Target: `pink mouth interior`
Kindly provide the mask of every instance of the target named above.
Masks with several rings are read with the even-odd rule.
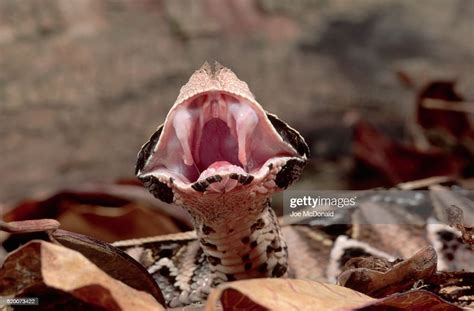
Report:
[[[214,118],[207,122],[202,130],[201,143],[195,141],[193,145],[200,147],[194,148],[193,153],[199,153],[199,156],[194,158],[199,160],[196,164],[197,169],[201,172],[205,170],[213,164],[216,163],[215,168],[220,168],[227,163],[242,167],[243,166],[238,157],[238,139],[231,134],[230,129],[224,121],[216,118]]]
[[[148,161],[144,170],[149,172],[164,173],[181,179],[186,182],[193,182],[213,174],[250,173],[257,171],[270,158],[280,156],[290,156],[296,154],[295,150],[283,141],[268,120],[265,113],[261,107],[238,97],[220,92],[207,92],[191,99],[174,108],[168,116],[158,144],[155,148],[155,152]]]

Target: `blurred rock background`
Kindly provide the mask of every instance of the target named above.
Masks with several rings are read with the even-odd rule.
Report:
[[[107,0],[1,0],[0,5],[0,184],[0,202],[13,201],[56,187],[65,187],[87,181],[106,181],[132,176],[136,155],[140,147],[162,121],[177,95],[180,87],[205,60],[218,60],[247,82],[261,104],[301,131],[310,142],[313,153],[313,170],[309,170],[301,187],[340,188],[345,186],[346,168],[350,168],[350,130],[346,123],[355,109],[365,118],[391,129],[398,135],[404,135],[406,121],[413,113],[415,93],[400,82],[396,72],[407,73],[420,83],[432,79],[457,79],[459,92],[469,99],[474,100],[474,2],[470,0],[359,0],[355,1],[343,0]],[[320,166],[319,159],[331,159]]]

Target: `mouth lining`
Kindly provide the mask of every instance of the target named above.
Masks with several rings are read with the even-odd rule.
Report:
[[[233,94],[223,92],[209,91],[195,96],[174,107],[168,115],[159,139],[141,171],[142,174],[167,175],[186,183],[192,183],[212,174],[229,175],[233,173],[244,174],[251,174],[256,172],[271,158],[280,157],[297,156],[298,152],[279,135],[268,119],[265,112],[259,105]]]

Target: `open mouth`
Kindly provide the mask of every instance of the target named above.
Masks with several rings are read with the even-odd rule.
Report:
[[[169,113],[161,131],[159,138],[141,170],[141,175],[166,175],[184,183],[192,183],[216,175],[225,176],[233,174],[245,175],[257,173],[269,160],[274,158],[298,156],[298,152],[280,136],[269,120],[264,110],[257,104],[234,94],[217,91],[209,91],[197,95],[175,106]]]

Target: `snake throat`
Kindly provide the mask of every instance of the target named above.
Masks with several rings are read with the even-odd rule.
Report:
[[[162,288],[169,306],[173,307],[204,301],[211,288],[223,282],[252,278],[286,276],[288,267],[288,252],[276,216],[270,206],[272,194],[285,189],[299,178],[309,155],[309,148],[300,134],[276,116],[265,111],[256,100],[245,82],[239,80],[232,71],[219,65],[212,68],[206,64],[196,71],[182,88],[176,102],[170,110],[165,121],[142,148],[138,156],[136,168],[137,176],[155,197],[167,203],[183,207],[192,217],[197,239],[190,250],[195,256],[188,254],[187,258],[199,258],[178,270],[174,269],[170,258],[162,258],[157,261],[142,259],[158,257],[154,254],[148,256],[146,250],[133,251],[140,262],[149,262],[148,268]],[[183,254],[177,253],[173,258]],[[183,271],[180,275],[175,271]]]
[[[214,276],[214,285],[227,281],[265,277],[282,277],[287,271],[287,247],[282,237],[276,216],[270,206],[270,199],[265,200],[249,207],[252,211],[247,215],[229,224],[225,223],[212,227],[203,223],[196,223],[197,233],[202,248],[207,258],[211,272]]]

